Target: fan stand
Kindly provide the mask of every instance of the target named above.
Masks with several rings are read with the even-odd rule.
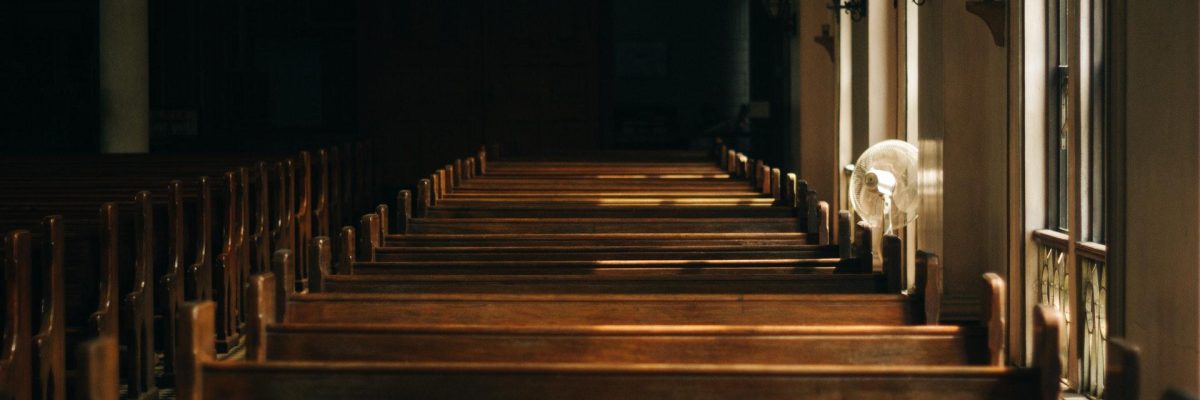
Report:
[[[881,225],[884,227],[883,234],[886,235],[892,234],[893,230],[892,217],[892,196],[888,193],[882,193],[883,201],[883,212]]]
[[[892,196],[886,192],[881,192],[883,203],[883,211],[878,226],[884,229],[873,229],[871,233],[872,235],[872,269],[875,271],[882,271],[883,267],[882,250],[882,246],[883,238],[893,232],[892,215]]]

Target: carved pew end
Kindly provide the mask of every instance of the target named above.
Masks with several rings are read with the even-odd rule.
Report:
[[[430,208],[431,208],[433,196],[432,192],[431,179],[422,179],[418,181],[417,188],[417,192],[416,217],[426,217]]]
[[[1003,279],[997,274],[990,272],[983,275],[986,298],[984,313],[988,336],[989,364],[1002,367],[1005,363],[1005,336],[1006,314],[1006,285]],[[1049,317],[1039,315],[1048,311],[1061,320],[1056,311],[1040,304],[1035,312],[1035,319]],[[1056,358],[1058,353],[1056,345],[1054,352]],[[1047,310],[1042,310],[1043,306]]]
[[[1060,349],[1062,345],[1060,335],[1063,323],[1063,316],[1047,304],[1040,304],[1035,307],[1034,314],[1034,366],[1039,370],[1042,400],[1058,400],[1061,395],[1061,388],[1060,379],[1064,367]]]
[[[365,261],[375,261],[375,249],[381,246],[381,241],[379,219],[376,214],[367,214],[362,217],[360,224],[359,232],[363,233],[358,249],[358,259]]]
[[[396,225],[396,234],[406,234],[408,230],[408,226],[412,217],[412,192],[406,189],[399,191],[397,198],[397,212],[395,225]],[[386,227],[386,223],[382,225]]]
[[[1114,338],[1110,337],[1107,341],[1107,346],[1105,376],[1105,398],[1109,400],[1134,400],[1139,397],[1140,349],[1120,338]]]
[[[177,314],[179,318],[180,339],[177,344],[176,352],[180,359],[179,367],[176,376],[176,395],[179,400],[198,400],[203,398],[202,387],[202,368],[205,363],[212,362],[215,358],[215,339],[212,333],[215,329],[215,323],[214,312],[217,305],[210,301],[184,303]]]
[[[89,400],[119,400],[118,347],[117,339],[108,337],[98,337],[81,343],[77,350],[77,356],[79,372],[75,387],[76,392],[79,398]]]
[[[353,266],[357,259],[356,248],[357,244],[356,233],[353,227],[346,226],[341,229],[339,240],[341,250],[340,257],[337,269],[337,274],[353,274]]]
[[[911,290],[911,294],[921,297],[924,308],[925,324],[935,325],[940,322],[940,311],[943,288],[942,267],[940,263],[940,257],[932,253],[918,250],[915,258],[916,266],[915,274],[916,284]]]

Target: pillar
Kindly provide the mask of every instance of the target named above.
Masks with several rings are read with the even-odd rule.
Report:
[[[99,5],[99,60],[101,123],[101,153],[146,153],[149,149],[149,88],[148,65],[148,25],[147,0],[100,0]]]

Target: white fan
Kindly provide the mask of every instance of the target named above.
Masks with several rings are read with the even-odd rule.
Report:
[[[896,229],[902,228],[916,219],[918,177],[917,148],[909,143],[898,140],[886,140],[870,147],[859,157],[849,183],[851,204],[856,213],[873,228],[883,228],[883,234],[890,234]]]

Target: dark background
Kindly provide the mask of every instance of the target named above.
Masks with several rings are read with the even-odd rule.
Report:
[[[712,0],[693,2],[662,0],[458,0],[454,2],[402,0],[174,0],[149,3],[151,150],[157,152],[281,151],[361,138],[373,139],[388,183],[408,182],[455,157],[464,157],[483,143],[500,143],[503,154],[525,155],[606,148],[701,148],[725,132],[741,105],[754,101],[770,102],[770,117],[753,120],[753,153],[773,163],[782,159],[787,139],[789,21],[770,17],[762,0]],[[95,153],[99,146],[97,1],[8,0],[0,4],[0,88],[0,154],[46,154]]]

